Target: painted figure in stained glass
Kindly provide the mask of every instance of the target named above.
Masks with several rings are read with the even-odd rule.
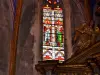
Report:
[[[57,60],[64,61],[64,39],[63,41],[64,37],[63,22],[63,11],[59,0],[46,0],[44,5],[43,6],[43,60]]]

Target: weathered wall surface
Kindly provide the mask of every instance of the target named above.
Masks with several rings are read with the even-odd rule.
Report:
[[[40,49],[40,26],[39,22],[40,24],[39,17],[39,8],[38,1],[32,0],[28,1],[30,0],[24,0],[23,8],[22,12],[22,16],[21,21],[19,32],[18,47],[17,54],[17,58],[16,63],[17,61],[16,66],[16,75],[40,75],[36,72],[35,67],[35,66],[39,60],[39,56],[38,56],[40,52],[39,53]]]
[[[73,25],[78,26],[86,22],[85,14],[84,5],[83,3],[85,2],[81,0],[70,0],[71,10],[71,22],[72,26],[75,26]]]
[[[10,41],[11,29],[11,25],[10,18],[11,20],[9,13],[10,15],[10,7],[8,1],[9,0],[0,0],[0,75],[7,75],[8,71],[8,61],[9,55],[10,45]]]

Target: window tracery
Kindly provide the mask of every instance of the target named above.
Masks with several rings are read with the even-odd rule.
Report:
[[[43,60],[57,60],[64,61],[64,54],[65,56],[64,49],[64,29],[63,24],[64,26],[63,21],[63,11],[62,6],[60,0],[45,0],[43,6],[43,19],[42,17],[43,21],[42,23],[43,25]]]

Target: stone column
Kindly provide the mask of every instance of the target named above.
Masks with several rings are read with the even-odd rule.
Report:
[[[67,52],[66,50],[67,54],[67,58],[70,58],[72,54],[72,43],[71,30],[71,13],[70,4],[70,0],[63,0],[64,8],[65,11],[64,14],[65,28],[65,42],[67,45]]]
[[[35,16],[34,23],[32,27],[30,32],[32,36],[33,34],[34,36],[34,42],[33,49],[32,49],[34,54],[34,58],[33,69],[34,75],[39,75],[39,72],[38,74],[35,68],[35,65],[39,63],[37,62],[40,61],[41,54],[40,56],[41,47],[40,44],[41,46],[41,39],[42,41],[41,37],[42,39],[41,33],[42,35],[41,31],[42,27],[41,29],[41,22],[40,21],[41,17],[41,13],[40,8],[41,10],[40,1],[36,1],[37,5],[37,8],[35,8],[36,10]]]

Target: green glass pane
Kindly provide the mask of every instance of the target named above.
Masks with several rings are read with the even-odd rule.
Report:
[[[62,41],[62,34],[63,33],[59,32],[57,34],[57,41],[61,43]]]

